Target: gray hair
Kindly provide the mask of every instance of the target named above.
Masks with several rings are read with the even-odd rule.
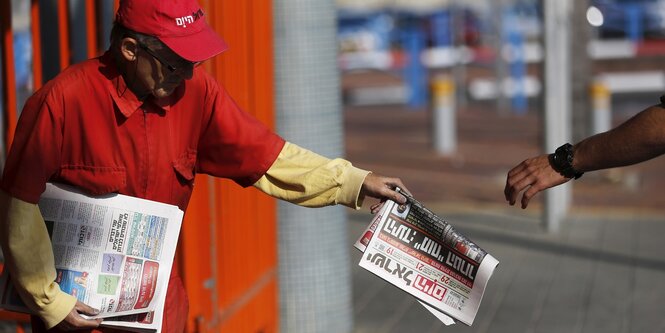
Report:
[[[129,37],[136,39],[140,43],[152,47],[164,47],[163,43],[157,38],[153,36],[141,33],[131,30],[114,21],[110,36],[111,47],[114,48],[118,46],[120,41],[124,38]]]

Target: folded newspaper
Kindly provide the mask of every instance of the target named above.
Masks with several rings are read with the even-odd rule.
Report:
[[[123,195],[114,194],[101,197],[89,197],[68,186],[47,184],[46,191],[42,194],[38,205],[46,224],[52,243],[56,269],[56,281],[62,290],[74,296],[80,301],[100,310],[100,314],[93,318],[104,318],[102,326],[112,327],[139,332],[160,332],[168,284],[183,216],[183,212],[176,206],[151,201]],[[5,269],[0,280],[0,307],[14,311],[29,312],[14,289]]]
[[[407,203],[403,205],[390,201],[386,201],[354,246],[363,252],[359,265],[417,298],[419,302],[446,325],[453,324],[455,319],[469,326],[473,323],[488,281],[497,265],[498,261],[408,194],[401,192],[407,199]]]

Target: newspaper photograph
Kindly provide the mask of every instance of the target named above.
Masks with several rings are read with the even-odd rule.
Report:
[[[412,197],[402,192],[407,198],[407,204],[401,205],[387,200],[354,246],[364,252],[359,265],[399,288],[416,297],[431,312],[446,324],[452,323],[444,316],[449,316],[469,326],[473,323],[488,281],[497,265],[498,261]],[[439,311],[446,315],[440,317]]]
[[[148,329],[156,325],[154,315],[150,315],[159,305],[163,307],[183,214],[177,206],[116,194],[99,197],[90,197],[77,192],[74,188],[62,185],[47,184],[46,191],[42,194],[38,205],[46,224],[52,243],[56,269],[56,281],[62,290],[74,296],[80,301],[100,310],[100,314],[94,318],[104,318],[140,314],[140,318],[123,317],[117,325],[121,326],[129,319],[144,323]],[[5,276],[2,286],[0,300],[3,308],[21,312],[27,310]]]

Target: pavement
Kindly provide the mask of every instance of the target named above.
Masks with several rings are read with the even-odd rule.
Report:
[[[353,248],[351,261],[355,333],[408,332],[665,332],[665,260],[659,256],[665,248],[661,235],[665,234],[665,196],[661,195],[665,180],[665,158],[661,157],[635,166],[586,174],[574,183],[571,211],[556,234],[547,232],[541,222],[543,195],[537,196],[526,210],[507,205],[502,195],[507,171],[526,158],[540,153],[542,144],[542,127],[538,105],[532,105],[526,115],[516,115],[489,104],[470,104],[458,110],[458,148],[455,154],[444,156],[435,152],[430,143],[429,111],[425,109],[410,110],[401,105],[366,106],[346,106],[344,113],[346,129],[347,158],[358,166],[382,174],[400,177],[414,196],[498,259],[500,263],[489,283],[474,324],[470,327],[460,323],[445,327],[409,295],[389,285],[357,265],[361,254]],[[367,202],[363,211],[351,212],[348,220],[349,244],[355,241],[371,218],[366,208],[373,202]],[[640,101],[618,105],[614,122],[621,121],[648,105]],[[648,101],[657,101],[659,96],[648,96]]]

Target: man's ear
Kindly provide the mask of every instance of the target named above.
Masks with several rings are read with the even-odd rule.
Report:
[[[127,61],[131,62],[136,60],[138,55],[138,41],[131,37],[123,37],[120,43],[120,53],[122,57]]]

